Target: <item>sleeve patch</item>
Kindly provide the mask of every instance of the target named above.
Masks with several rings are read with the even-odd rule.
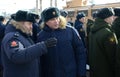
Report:
[[[80,29],[81,33],[83,30],[84,29]]]
[[[116,41],[116,39],[114,37],[110,37],[109,40],[111,43],[115,43]]]
[[[11,47],[18,47],[18,42],[16,41],[11,41],[10,46]]]
[[[114,38],[110,38],[110,41],[113,42],[114,42]]]

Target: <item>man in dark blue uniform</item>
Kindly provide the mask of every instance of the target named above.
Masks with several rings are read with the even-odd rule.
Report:
[[[5,26],[4,24],[5,18],[4,16],[0,16],[0,77],[2,77],[2,69],[1,56],[1,42],[4,36]]]
[[[84,27],[85,19],[85,14],[82,12],[81,12],[77,14],[74,27],[76,28],[79,34],[80,35],[83,42],[84,46],[86,46],[85,43],[85,31]]]
[[[32,13],[33,17],[34,15],[35,21],[33,24],[33,26],[32,30],[33,34],[31,38],[32,38],[32,39],[36,44],[37,40],[37,35],[40,31],[40,29],[38,23],[39,19],[39,15],[35,14]]]
[[[16,27],[11,30],[15,29],[14,31],[10,31],[10,29],[8,33],[7,32],[2,42],[2,56],[1,54],[2,58],[3,72],[3,77],[39,77],[39,71],[38,62],[39,64],[38,58],[42,55],[46,53],[47,53],[47,48],[50,47],[55,46],[57,42],[58,41],[54,38],[51,38],[45,41],[40,42],[36,44],[34,44],[30,37],[31,34],[32,36],[32,23],[34,22],[34,18],[31,14],[26,11],[23,11],[19,10],[16,14],[15,19],[10,21],[11,26]]]
[[[68,26],[66,26],[67,24],[67,22],[65,18],[61,16],[60,17],[60,12],[57,8],[51,7],[43,11],[41,15],[42,15],[41,17],[44,23],[43,28],[43,30],[39,33],[38,40],[40,42],[52,37],[58,38],[57,39],[57,43],[55,47],[48,48],[48,53],[40,57],[41,65],[41,71],[42,77],[85,77],[86,75],[86,54],[85,49],[84,47],[81,39],[80,36],[78,36],[76,32],[72,27]]]

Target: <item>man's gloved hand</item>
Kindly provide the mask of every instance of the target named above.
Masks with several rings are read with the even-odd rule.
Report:
[[[83,77],[87,77],[85,76],[80,76]]]
[[[46,46],[47,47],[51,47],[56,46],[57,42],[57,39],[55,38],[50,38],[45,41],[44,42]]]
[[[77,77],[88,77],[86,76],[78,76],[77,74]]]

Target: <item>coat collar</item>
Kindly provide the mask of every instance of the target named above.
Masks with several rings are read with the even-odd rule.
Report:
[[[22,36],[26,37],[30,37],[31,36],[27,34],[22,32],[21,30],[14,28],[16,27],[11,24],[10,24],[8,25],[7,25],[5,33],[6,34],[10,32],[19,32]]]
[[[52,32],[53,31],[57,31],[62,30],[60,28],[53,30],[55,29],[51,29],[48,25],[45,25],[43,29],[45,31]]]
[[[111,29],[111,25],[106,22],[102,19],[98,19],[100,18],[96,19],[94,24],[92,28],[91,29],[92,33],[94,33],[104,28],[108,28],[112,31],[114,30]]]
[[[115,19],[113,23],[113,25],[116,24],[120,24],[120,17],[119,17]]]
[[[18,32],[23,36],[27,38],[30,38],[31,36],[27,34],[22,32],[21,30],[17,29]]]

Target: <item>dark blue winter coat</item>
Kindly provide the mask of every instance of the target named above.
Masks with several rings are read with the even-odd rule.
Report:
[[[33,29],[32,30],[33,34],[31,38],[32,38],[32,39],[36,44],[37,40],[37,35],[40,31],[40,28],[39,28],[37,23],[34,23],[33,25]]]
[[[76,28],[79,34],[80,35],[83,42],[84,46],[86,46],[85,43],[85,31],[83,27],[83,23],[78,20],[76,20],[75,23],[74,27]]]
[[[28,35],[27,35],[19,30],[14,30],[13,25],[12,27],[13,31],[9,31],[11,30],[9,29],[7,30],[10,30],[5,32],[7,33],[5,36],[2,42],[2,54],[1,52],[3,68],[4,69],[3,73],[3,77],[39,77],[39,71],[38,62],[39,62],[38,58],[43,54],[47,52],[46,46],[45,46],[44,42],[38,43],[34,45],[32,44],[34,44]]]
[[[38,39],[38,41],[43,41],[51,37],[53,37],[57,38],[57,42],[58,41],[56,46],[48,49],[48,53],[42,56],[41,57],[41,71],[42,77],[78,77],[85,76],[86,72],[86,68],[85,70],[86,64],[86,54],[85,49],[82,42],[80,37],[77,36],[77,34],[73,28],[67,27],[65,28],[67,29],[59,29],[53,30],[51,29],[46,25],[43,29],[39,34]]]
[[[5,25],[0,22],[0,44],[4,36],[5,26]]]
[[[1,65],[1,43],[4,36],[5,27],[6,26],[1,23],[3,22],[0,22],[0,70],[2,66]]]

